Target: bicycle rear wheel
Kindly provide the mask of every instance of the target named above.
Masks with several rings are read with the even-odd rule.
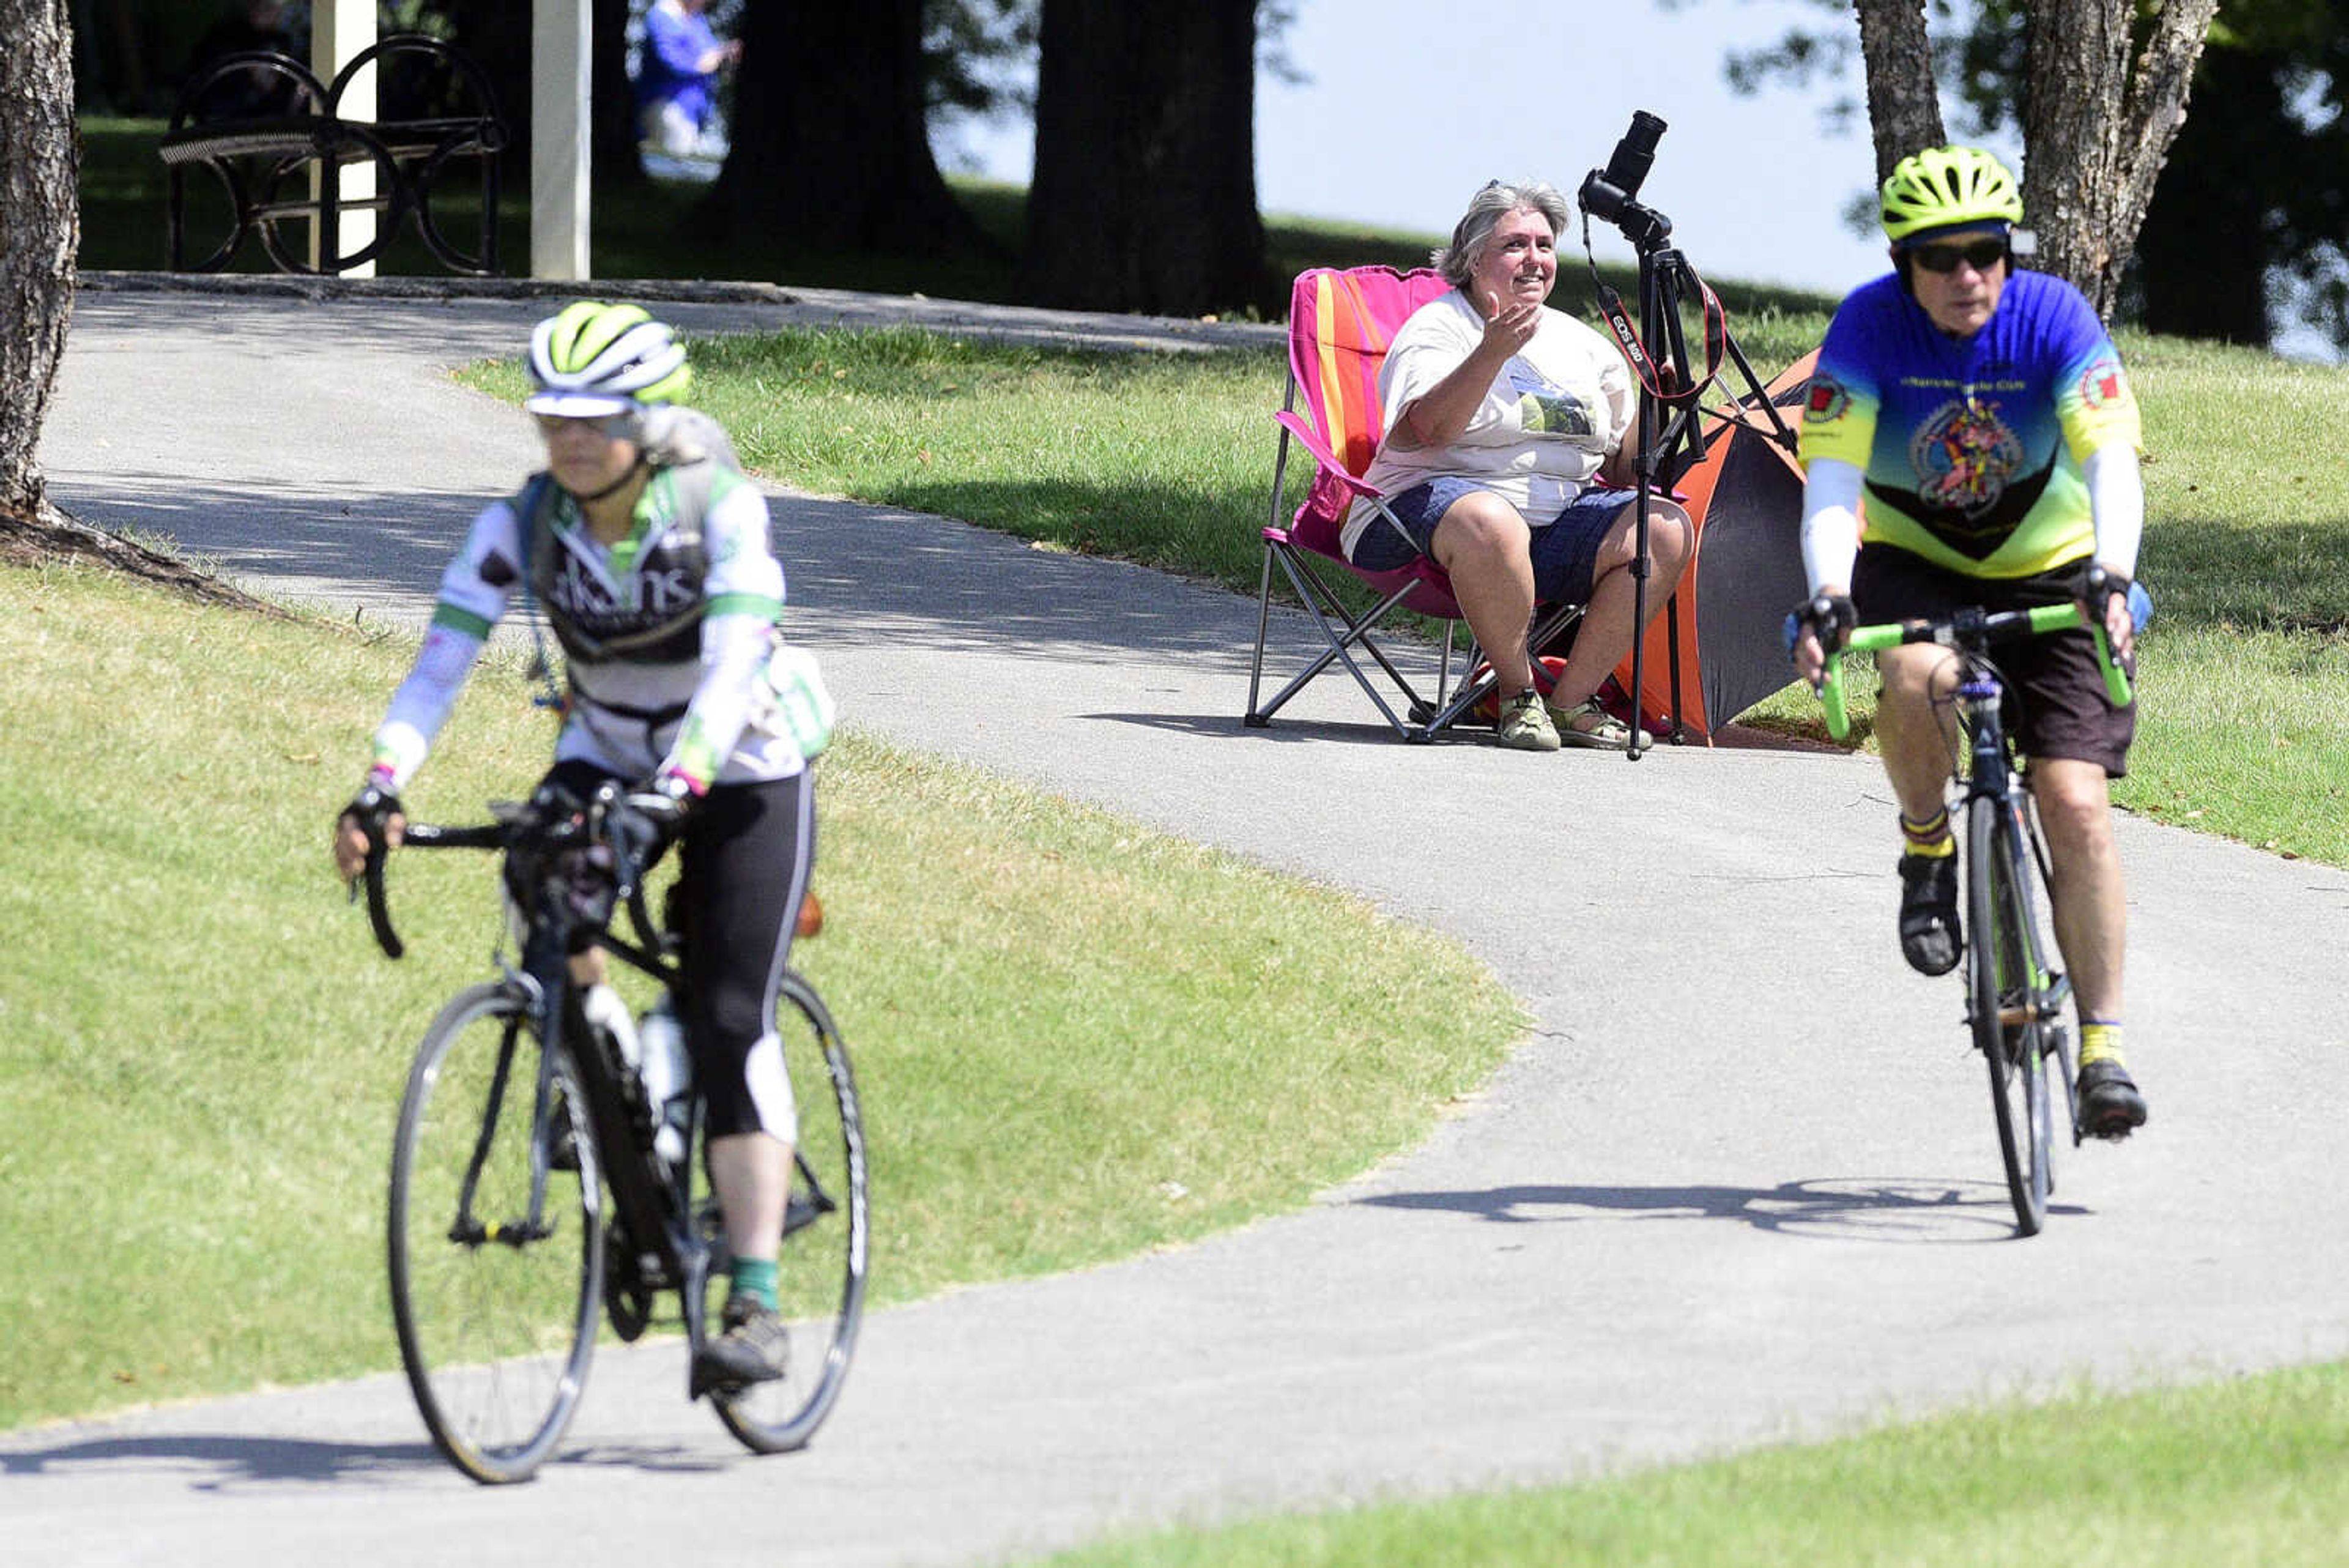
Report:
[[[791,1451],[805,1446],[832,1409],[844,1381],[860,1325],[869,1251],[866,1150],[856,1089],[847,1053],[822,1001],[797,973],[784,974],[777,1022],[797,1106],[799,1127],[791,1194],[779,1262],[781,1309],[791,1328],[789,1370],[784,1377],[714,1399],[719,1418],[740,1441],[761,1453]]]
[[[2018,807],[1983,799],[1973,802],[1968,818],[1969,1012],[1976,1044],[1985,1058],[2009,1192],[2022,1234],[2035,1235],[2043,1229],[2052,1180],[2052,1121],[2046,1072],[2046,1034],[2038,1017],[2045,979],[2033,920]]]
[[[526,1480],[552,1453],[576,1409],[590,1365],[604,1275],[604,1231],[597,1149],[574,1069],[566,1055],[554,1061],[554,1156],[537,1225],[531,1224],[534,1104],[541,1053],[534,1021],[523,998],[504,984],[486,983],[460,993],[434,1021],[419,1050],[400,1110],[390,1178],[388,1248],[392,1303],[404,1366],[417,1405],[437,1448],[463,1472],[487,1484]]]

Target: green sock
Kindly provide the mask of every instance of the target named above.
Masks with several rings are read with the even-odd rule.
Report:
[[[778,1262],[772,1259],[762,1260],[738,1258],[732,1262],[730,1272],[730,1290],[733,1294],[748,1296],[771,1311],[778,1307]]]

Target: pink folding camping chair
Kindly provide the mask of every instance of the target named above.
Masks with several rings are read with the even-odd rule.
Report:
[[[1356,497],[1368,499],[1379,512],[1371,525],[1400,527],[1379,490],[1361,480],[1385,432],[1377,379],[1392,337],[1413,310],[1444,294],[1450,286],[1433,269],[1311,268],[1295,279],[1289,318],[1290,373],[1283,408],[1275,417],[1280,430],[1265,542],[1259,614],[1246,725],[1262,728],[1296,693],[1335,665],[1347,670],[1396,733],[1411,741],[1429,741],[1471,712],[1493,683],[1489,670],[1478,676],[1479,650],[1469,638],[1460,680],[1454,681],[1463,617],[1443,568],[1423,556],[1400,569],[1369,572],[1345,560],[1340,534]],[[1276,563],[1311,617],[1321,645],[1314,657],[1268,701],[1261,702]],[[1402,670],[1395,649],[1378,640],[1404,610],[1444,621],[1444,639],[1431,692],[1423,692]],[[1316,466],[1307,494],[1285,525],[1280,517],[1292,441],[1310,454]],[[1547,645],[1583,613],[1579,605],[1537,607],[1530,646]],[[1324,574],[1322,563],[1334,563],[1369,587],[1376,600],[1368,609],[1355,610]]]

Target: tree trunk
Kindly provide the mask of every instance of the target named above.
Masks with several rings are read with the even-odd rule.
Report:
[[[36,451],[70,316],[78,239],[78,166],[71,72],[72,44],[66,0],[0,0],[0,35],[9,41],[0,51],[0,509],[26,522],[41,522],[49,513]]]
[[[35,457],[70,317],[78,240],[78,163],[68,0],[0,0],[0,560],[23,565],[75,557],[129,571],[207,598],[267,609],[233,588],[136,543],[80,525],[51,506]]]
[[[1879,185],[1902,159],[1925,149],[1948,142],[1939,102],[1922,0],[1854,0],[1865,67],[1868,112]]]
[[[2167,151],[2183,121],[2191,77],[2219,0],[2169,0],[2154,14],[2147,40],[2131,69],[2133,0],[2042,0],[2030,13],[2023,131],[2029,156],[2023,192],[2027,222],[2038,237],[2036,265],[2075,284],[2102,315],[2109,317]]]
[[[1190,315],[1257,302],[1264,295],[1264,235],[1254,185],[1254,94],[1257,0],[1044,0],[1041,16],[1034,177],[1030,198],[1026,295],[1040,303],[1069,307]]]
[[[765,238],[797,248],[922,254],[989,248],[985,236],[956,200],[938,170],[927,135],[922,56],[922,0],[870,0],[859,6],[753,5],[746,8],[730,151],[709,203],[722,231],[733,240]]]

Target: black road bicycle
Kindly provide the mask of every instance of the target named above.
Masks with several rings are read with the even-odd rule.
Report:
[[[2002,710],[2007,689],[1988,653],[1992,644],[2082,626],[2078,607],[2066,603],[2024,610],[1961,609],[1944,618],[1860,627],[1850,633],[1846,648],[1868,652],[1905,644],[1931,642],[1959,655],[1959,680],[1951,697],[1961,731],[1955,763],[1962,794],[1955,812],[1963,821],[1966,1017],[1975,1046],[1985,1059],[2009,1193],[2022,1235],[2036,1235],[2044,1226],[2053,1179],[2054,1114],[2049,1083],[2051,1064],[2062,1091],[2073,1145],[2081,1142],[2072,1040],[2063,1019],[2071,982],[2047,962],[2053,949],[2040,935],[2033,881],[2046,887],[2050,864],[2030,793],[2020,781]],[[1840,741],[1848,730],[1839,658],[1830,654],[1820,692],[1831,734]],[[2110,657],[2102,627],[2093,628],[2109,695],[2116,706],[2129,701],[2128,679]]]
[[[436,1447],[462,1471],[485,1484],[527,1480],[555,1449],[583,1396],[601,1316],[623,1343],[640,1336],[665,1293],[677,1295],[690,1365],[710,1325],[705,1298],[730,1263],[715,1199],[701,1171],[702,1106],[692,1105],[686,1158],[670,1163],[655,1151],[659,1110],[608,1032],[587,1023],[566,961],[573,951],[595,945],[678,994],[684,986],[673,919],[657,929],[647,915],[646,892],[608,825],[616,786],[585,803],[546,787],[525,805],[493,804],[490,824],[450,827],[409,823],[404,847],[499,849],[509,919],[521,962],[453,997],[429,1026],[417,1052],[400,1109],[389,1179],[388,1252],[392,1303],[407,1378]],[[809,1441],[839,1397],[859,1329],[869,1250],[866,1151],[850,1059],[823,1002],[802,977],[784,973],[777,1017],[800,1125],[780,1263],[781,1307],[791,1331],[790,1371],[782,1379],[711,1394],[718,1417],[745,1446],[762,1454],[797,1449]],[[377,940],[391,959],[404,950],[388,918],[379,831],[363,875]],[[624,904],[636,940],[610,929]]]

